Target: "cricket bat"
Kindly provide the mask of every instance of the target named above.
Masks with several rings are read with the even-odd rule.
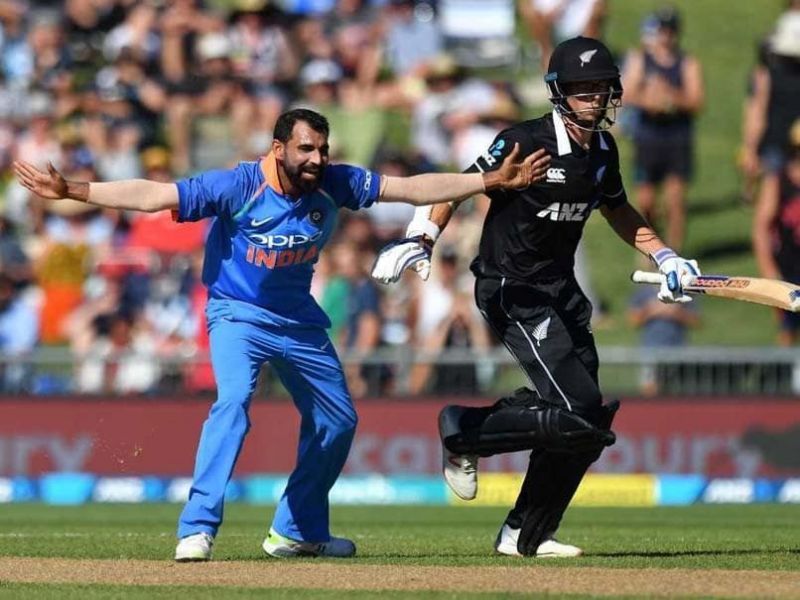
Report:
[[[701,276],[686,276],[683,281],[683,288],[685,292],[692,294],[702,294],[756,303],[775,307],[792,312],[800,312],[800,286],[779,280],[747,277],[716,275],[703,275]],[[632,273],[631,278],[633,282],[638,283],[660,285],[664,275],[657,273],[636,270]]]

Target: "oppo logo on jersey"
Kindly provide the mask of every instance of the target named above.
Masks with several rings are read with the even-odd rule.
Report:
[[[283,250],[268,250],[251,244],[248,247],[246,255],[246,261],[258,267],[270,269],[281,268],[309,262],[317,258],[319,251],[318,245],[314,244],[306,248],[300,248],[296,250],[287,249]]]
[[[556,203],[551,204],[547,207],[537,213],[537,217],[551,220],[552,221],[583,221],[588,217],[587,213],[588,203]]]
[[[292,234],[288,235],[278,234],[265,234],[251,233],[247,234],[248,239],[255,244],[269,249],[278,248],[292,248],[316,241],[322,236],[323,231],[321,230],[310,236],[299,234]]]

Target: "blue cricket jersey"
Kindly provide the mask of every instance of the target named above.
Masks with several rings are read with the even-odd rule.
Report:
[[[320,189],[295,199],[282,193],[275,158],[271,154],[257,162],[242,162],[231,170],[213,170],[177,182],[179,196],[178,221],[194,221],[208,217],[215,217],[207,239],[202,277],[209,294],[209,321],[218,314],[261,325],[313,327],[330,327],[329,319],[310,294],[311,280],[319,254],[335,227],[337,210],[343,207],[356,210],[370,206],[378,197],[380,186],[378,173],[348,165],[329,165],[325,170]]]

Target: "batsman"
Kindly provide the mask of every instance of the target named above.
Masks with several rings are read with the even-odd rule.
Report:
[[[611,428],[618,401],[604,402],[598,383],[598,356],[590,325],[592,306],[574,278],[574,256],[586,221],[597,208],[620,238],[651,258],[665,278],[658,295],[662,302],[690,302],[680,285],[682,276],[700,274],[696,261],[686,260],[667,247],[639,213],[629,203],[621,180],[617,147],[608,129],[613,123],[623,95],[619,72],[608,49],[598,40],[580,37],[563,42],[553,51],[545,79],[553,109],[550,114],[506,128],[467,171],[486,173],[497,169],[515,144],[525,156],[544,149],[552,159],[545,177],[522,189],[492,191],[477,256],[472,263],[476,304],[494,332],[520,364],[531,384],[487,407],[446,406],[439,415],[444,477],[456,496],[469,501],[476,497],[478,458],[505,452],[532,450],[529,465],[517,499],[501,527],[494,546],[497,553],[515,556],[570,557],[582,554],[581,548],[557,541],[554,537],[563,515],[589,466],[616,440]],[[408,267],[427,280],[432,247],[460,202],[417,208],[405,238],[382,249],[373,270],[373,277],[384,284],[397,281]]]

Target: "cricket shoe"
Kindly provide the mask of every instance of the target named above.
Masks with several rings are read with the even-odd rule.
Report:
[[[209,561],[212,556],[212,550],[214,542],[214,537],[205,532],[197,533],[180,539],[176,548],[174,561],[179,562],[198,562]]]
[[[439,414],[439,431],[442,444],[443,466],[443,474],[446,482],[455,495],[464,500],[472,500],[476,497],[478,485],[477,479],[478,455],[460,455],[449,451],[444,442],[445,438],[458,428],[458,422],[463,408],[456,406],[447,406]]]
[[[451,452],[443,445],[443,472],[445,480],[452,491],[460,498],[464,500],[472,500],[476,497],[478,484],[477,479],[478,456],[474,455],[458,455]]]
[[[328,542],[316,543],[293,540],[282,536],[270,528],[267,536],[262,545],[263,550],[270,556],[281,558],[306,557],[321,557],[344,558],[353,557],[356,553],[356,546],[352,540],[332,536]]]
[[[579,556],[583,554],[582,549],[572,545],[562,543],[550,537],[538,546],[535,556],[539,558],[570,558]],[[518,540],[521,529],[515,529],[504,523],[496,539],[494,546],[496,553],[511,556],[522,556],[518,549]]]

